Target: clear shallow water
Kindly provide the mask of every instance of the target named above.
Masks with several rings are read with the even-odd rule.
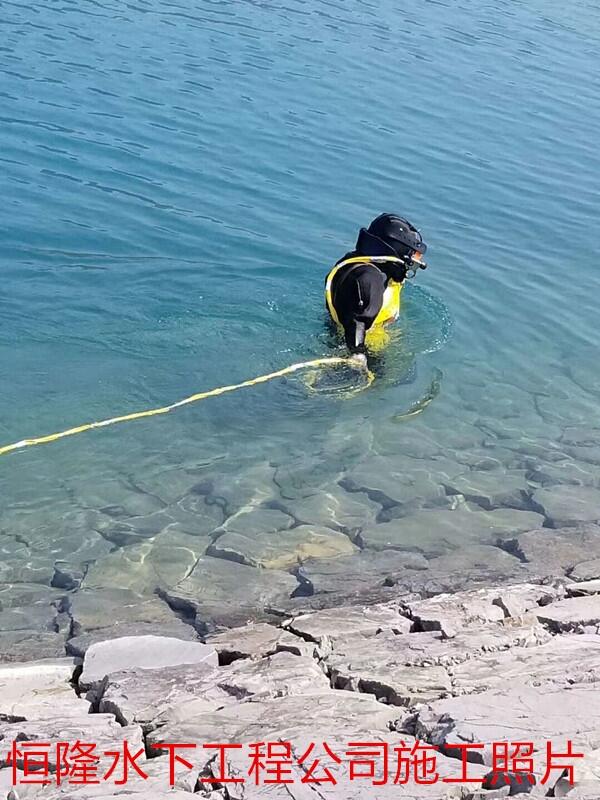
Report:
[[[560,444],[566,427],[600,423],[597,334],[600,275],[596,258],[600,198],[599,11],[593,3],[544,0],[494,3],[393,2],[148,2],[1,3],[0,9],[0,171],[3,202],[0,207],[0,432],[2,443],[165,402],[333,351],[324,323],[322,282],[329,265],[353,244],[358,227],[384,209],[406,214],[423,229],[432,267],[408,290],[399,332],[375,388],[350,402],[307,396],[298,381],[283,382],[203,404],[165,418],[117,428],[18,454],[0,462],[2,530],[7,537],[38,531],[51,559],[67,557],[78,532],[116,518],[149,535],[143,519],[156,510],[151,502],[130,508],[131,495],[150,491],[163,511],[205,477],[225,488],[229,511],[253,498],[278,502],[283,473],[295,492],[325,491],[358,465],[382,453],[407,474],[418,463],[440,481],[434,461],[448,457],[470,470],[491,454],[499,472],[553,463],[557,450],[596,484],[597,464]],[[426,391],[436,368],[443,370],[442,392],[423,416],[400,426],[389,421]],[[79,519],[82,510],[101,511],[104,522]],[[187,521],[186,533],[204,534],[208,525]],[[245,474],[250,490],[236,489]]]

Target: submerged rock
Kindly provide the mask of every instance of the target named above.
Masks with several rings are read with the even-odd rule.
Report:
[[[327,528],[308,525],[302,525],[293,529],[271,533],[260,533],[249,536],[236,533],[227,533],[217,539],[207,550],[207,555],[232,560],[249,566],[283,570],[296,566],[309,558],[333,558],[358,552],[357,548],[346,535]]]
[[[163,596],[172,607],[194,616],[196,628],[207,634],[218,625],[238,625],[269,615],[269,608],[280,603],[285,604],[298,586],[298,582],[292,575],[275,570],[258,569],[224,559],[207,556],[199,558],[191,573],[176,586],[165,591]]]
[[[528,484],[524,471],[513,471],[489,470],[481,471],[473,470],[457,476],[446,484],[446,490],[451,494],[460,494],[468,501],[472,502],[487,510],[505,507],[525,510],[529,508],[529,503],[532,492]]]
[[[200,556],[204,554],[211,541],[209,537],[187,535],[166,530],[154,538],[135,545],[120,549],[99,559],[89,569],[83,581],[83,587],[87,589],[101,588],[108,586],[126,589],[145,595],[152,595],[157,588],[165,589],[176,584],[188,574]]]
[[[307,594],[338,594],[342,599],[361,590],[367,590],[384,584],[389,585],[408,579],[428,569],[428,562],[422,554],[392,550],[375,551],[365,550],[352,555],[331,559],[307,559],[299,568],[297,574]]]
[[[588,524],[570,528],[556,529],[542,528],[523,533],[513,538],[506,538],[502,544],[508,551],[529,564],[534,571],[541,575],[559,575],[568,572],[575,566],[600,557],[600,525]]]
[[[458,548],[474,544],[494,544],[496,540],[513,536],[521,532],[540,527],[544,518],[533,512],[502,508],[491,511],[485,511],[475,506],[462,503],[453,510],[424,510],[412,515],[368,528],[361,532],[361,539],[366,547],[379,550],[386,549],[397,549],[421,552],[430,557],[438,556]]]
[[[546,489],[539,489],[533,496],[533,500],[554,528],[567,527],[589,522],[600,522],[600,489],[587,486],[561,485]]]

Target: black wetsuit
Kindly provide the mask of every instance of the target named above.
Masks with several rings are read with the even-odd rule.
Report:
[[[344,329],[346,344],[352,353],[365,352],[364,342],[366,333],[371,327],[382,307],[385,289],[391,279],[400,282],[406,277],[406,267],[395,261],[372,263],[355,263],[342,266],[334,275],[331,285],[331,301]],[[348,259],[366,254],[353,250],[339,260],[338,264]]]

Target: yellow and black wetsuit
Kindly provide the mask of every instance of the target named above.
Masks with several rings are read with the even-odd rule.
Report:
[[[390,336],[384,328],[397,319],[400,311],[401,294],[406,273],[405,260],[389,256],[367,256],[349,253],[334,266],[326,278],[325,287],[326,304],[332,320],[343,330],[346,342],[351,352],[364,352],[366,348],[374,352],[382,350]]]

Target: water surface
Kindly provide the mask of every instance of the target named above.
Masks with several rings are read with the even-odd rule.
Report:
[[[599,215],[600,13],[594,2],[422,0],[341,3],[328,0],[128,2],[57,1],[0,3],[0,170],[3,202],[0,207],[0,435],[3,443],[155,405],[337,350],[324,324],[322,282],[330,264],[353,244],[358,228],[384,209],[403,213],[420,226],[429,245],[430,269],[406,290],[405,308],[379,380],[370,391],[349,402],[309,395],[299,381],[284,381],[188,408],[168,417],[132,424],[18,453],[0,462],[1,537],[25,537],[31,562],[71,558],[76,538],[122,525],[145,539],[179,533],[204,536],[240,507],[330,492],[359,468],[377,484],[380,469],[407,476],[422,468],[446,488],[449,461],[467,472],[491,469],[500,484],[507,471],[535,489],[531,476],[557,462],[597,486],[599,451],[564,444],[565,429],[600,426],[597,331],[600,284],[596,240]],[[224,497],[220,515],[182,520],[173,512],[203,479],[212,482],[208,497]],[[400,425],[390,420],[425,393],[438,368],[443,374],[441,393],[423,415]],[[135,547],[135,538],[110,534],[111,547]],[[418,506],[438,503],[415,492]],[[86,565],[97,553],[72,556]],[[7,567],[6,581],[24,578]],[[42,566],[35,580],[48,581]]]

